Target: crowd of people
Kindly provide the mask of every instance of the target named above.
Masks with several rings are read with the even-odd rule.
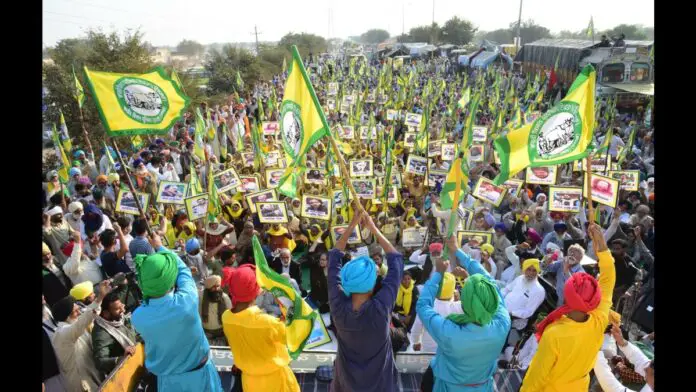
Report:
[[[471,195],[479,178],[493,179],[499,172],[490,138],[483,144],[483,159],[469,161],[469,190],[452,210],[441,207],[441,183],[428,178],[430,173],[449,170],[453,160],[406,142],[407,133],[426,134],[429,141],[457,144],[462,140],[467,118],[502,135],[515,129],[518,120],[497,93],[511,91],[521,114],[548,110],[566,83],[553,84],[545,73],[514,72],[494,64],[488,69],[460,70],[441,58],[414,61],[397,69],[383,62],[358,63],[310,56],[306,63],[330,127],[355,127],[354,138],[338,139],[344,159],[371,159],[373,174],[355,179],[377,179],[372,198],[353,198],[329,140],[321,139],[304,159],[312,181],[299,177],[295,198],[279,193],[276,171],[286,169],[281,135],[262,132],[261,123],[279,121],[285,73],[221,104],[193,107],[166,135],[141,137],[145,145],[97,151],[74,147],[68,183],[59,181],[58,167],[45,167],[43,190],[43,383],[46,391],[96,391],[121,360],[143,345],[148,382],[162,391],[222,391],[222,384],[210,355],[211,341],[229,345],[234,358],[235,391],[299,391],[286,344],[286,304],[258,285],[253,241],[257,236],[270,269],[287,279],[313,309],[330,317],[329,329],[335,335],[338,347],[330,378],[333,391],[398,391],[395,355],[403,350],[435,354],[422,379],[422,391],[493,391],[493,376],[500,368],[526,370],[521,391],[584,391],[599,385],[605,391],[654,390],[654,335],[652,320],[654,286],[654,132],[647,110],[619,113],[609,99],[598,98],[594,145],[607,145],[608,164],[596,174],[606,175],[609,170],[638,172],[636,190],[620,190],[615,208],[594,203],[594,217],[585,203],[572,213],[554,210],[549,187],[581,187],[585,177],[580,161],[557,166],[558,178],[550,185],[528,183],[508,192],[497,206]],[[256,178],[257,192],[234,187],[217,193],[217,205],[200,215],[184,203],[157,203],[161,182],[187,184],[190,197],[228,183],[208,184],[218,174],[232,169],[235,176]],[[265,223],[250,194],[268,191],[285,206],[286,223]],[[476,88],[480,80],[484,93],[477,109],[455,106],[466,88]],[[141,214],[123,208],[131,188],[149,196]],[[422,132],[406,123],[406,113],[424,114],[428,121]],[[428,159],[425,174],[416,174],[407,167],[410,156]],[[360,138],[360,126],[368,126],[367,138]],[[201,133],[197,121],[200,113],[206,129]],[[387,110],[396,110],[397,118],[387,119]],[[353,96],[351,105],[343,106],[346,94]],[[525,181],[524,171],[512,177]],[[375,100],[364,98],[375,89]],[[413,232],[421,236],[414,246]],[[335,82],[339,92],[329,92]]]

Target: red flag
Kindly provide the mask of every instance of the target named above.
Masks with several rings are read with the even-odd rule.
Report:
[[[551,91],[553,87],[556,83],[557,81],[557,77],[556,72],[558,68],[559,56],[559,54],[556,59],[554,67],[551,71],[549,81],[548,87],[548,91]]]

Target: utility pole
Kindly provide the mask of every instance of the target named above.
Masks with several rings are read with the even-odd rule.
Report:
[[[403,41],[403,37],[405,33],[405,1],[406,0],[402,1],[402,33],[401,38]]]
[[[435,22],[434,18],[435,14],[435,0],[433,0],[432,15],[431,34],[431,36],[432,44],[435,45]]]
[[[252,33],[255,37],[256,52],[257,56],[260,55],[259,43],[259,39],[258,38],[259,34],[263,34],[257,30],[257,26],[255,24],[254,28],[254,32]]]
[[[516,52],[518,52],[521,44],[521,20],[522,8],[523,0],[520,0],[520,4],[518,20],[517,31],[517,33]]]

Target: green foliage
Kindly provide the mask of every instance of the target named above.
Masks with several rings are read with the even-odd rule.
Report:
[[[177,46],[177,52],[189,56],[197,56],[203,54],[205,50],[204,46],[196,41],[190,40],[182,40]]]
[[[633,25],[621,24],[609,30],[603,32],[603,34],[606,34],[609,39],[618,38],[621,33],[625,34],[625,40],[647,40],[648,36],[644,28],[640,25]],[[653,34],[654,36],[654,29]]]
[[[238,70],[245,83],[244,90],[239,92],[240,96],[244,96],[244,93],[250,91],[255,83],[260,80],[261,74],[261,69],[258,58],[249,50],[230,45],[225,45],[221,51],[214,51],[210,54],[210,58],[205,65],[205,69],[210,73],[207,92],[209,95],[222,94],[230,94],[236,91],[236,77]]]
[[[513,38],[516,33],[517,32],[513,33],[510,29],[498,29],[493,31],[487,32],[483,34],[482,38],[487,40],[501,44],[508,44],[513,42]]]
[[[364,43],[373,44],[377,44],[382,42],[388,39],[391,35],[386,30],[380,29],[371,29],[363,33],[360,37],[360,41]]]
[[[529,43],[545,38],[551,38],[552,36],[549,29],[545,27],[541,26],[537,24],[531,19],[524,21],[522,21],[520,31],[521,40],[523,45]],[[513,37],[517,37],[517,21],[510,23],[509,28]]]
[[[298,34],[292,33],[288,33],[279,41],[278,46],[286,49],[289,53],[292,45],[296,45],[300,54],[304,59],[309,53],[313,53],[315,55],[326,52],[328,48],[327,41],[322,37],[312,34],[302,33]]]
[[[450,43],[456,45],[464,45],[472,41],[477,28],[474,28],[470,21],[460,19],[456,16],[454,16],[444,24],[441,34],[442,43]]]

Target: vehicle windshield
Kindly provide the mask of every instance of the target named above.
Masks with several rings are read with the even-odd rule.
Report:
[[[630,80],[633,82],[649,81],[649,64],[645,63],[633,63],[631,66]]]
[[[602,81],[610,83],[618,83],[624,81],[624,75],[625,67],[623,63],[615,63],[613,64],[609,64],[605,65],[602,69]]]

